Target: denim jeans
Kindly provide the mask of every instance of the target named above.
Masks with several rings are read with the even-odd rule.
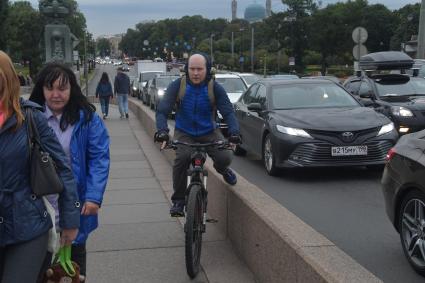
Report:
[[[121,115],[122,116],[123,116],[128,113],[128,94],[117,94],[117,96],[119,107],[119,111]]]
[[[108,96],[104,97],[100,97],[99,99],[101,106],[101,110],[104,115],[108,115],[109,109],[109,101],[110,97]]]

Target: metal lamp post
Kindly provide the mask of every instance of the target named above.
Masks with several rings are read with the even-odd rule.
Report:
[[[214,62],[213,51],[213,40],[214,34],[211,34],[210,37],[210,52],[211,52],[210,56],[211,60],[211,64],[215,63]]]
[[[424,59],[425,57],[425,25],[424,27],[425,21],[425,0],[422,0],[421,4],[420,13],[419,26],[418,37],[417,58],[418,59]]]

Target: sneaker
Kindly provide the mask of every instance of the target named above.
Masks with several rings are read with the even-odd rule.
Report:
[[[227,183],[231,185],[235,185],[237,182],[237,178],[234,172],[229,168],[228,167],[224,173],[222,173],[224,179]]]
[[[124,118],[124,115],[121,114],[120,117],[120,119]]]
[[[128,112],[127,114],[126,112],[125,116],[128,120],[129,117]]]
[[[106,119],[107,117],[107,115],[105,113],[103,116],[103,119]]]
[[[184,207],[185,203],[184,200],[176,200],[178,201],[173,201],[173,204],[171,208],[170,209],[170,213],[171,217],[184,217]]]

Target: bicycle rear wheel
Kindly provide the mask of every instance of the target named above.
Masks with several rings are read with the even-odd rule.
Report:
[[[190,190],[186,207],[185,239],[185,251],[186,267],[189,277],[194,278],[198,274],[200,267],[200,262],[202,243],[203,220],[204,206],[203,196],[201,186],[197,185],[193,185]]]

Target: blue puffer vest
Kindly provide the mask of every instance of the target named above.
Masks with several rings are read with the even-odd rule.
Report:
[[[186,83],[186,91],[185,95],[180,103],[180,107],[176,114],[176,121],[175,128],[193,136],[202,136],[211,133],[216,127],[212,111],[213,111],[208,94],[208,88],[206,83],[198,86]]]

